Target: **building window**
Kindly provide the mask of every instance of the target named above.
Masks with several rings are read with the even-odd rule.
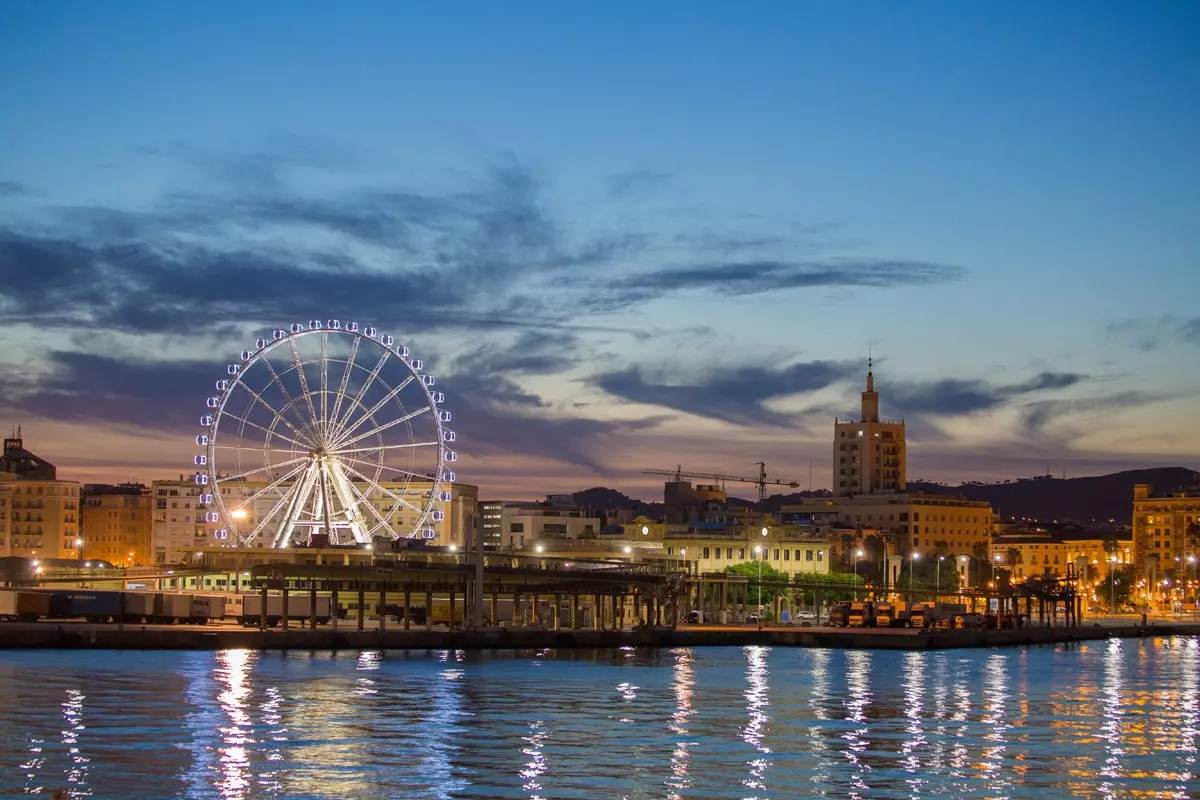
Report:
[[[790,555],[791,551],[787,549],[786,548],[783,552],[783,560],[785,561],[789,561],[790,559]]]
[[[510,533],[524,533],[524,523],[510,523]]]
[[[745,558],[745,548],[739,548],[739,554],[738,556],[740,560],[744,560]]]
[[[805,562],[809,562],[813,561],[813,550],[805,550]]]
[[[704,547],[702,552],[703,554],[703,558],[706,559],[710,558],[710,548],[708,547]]]
[[[780,550],[781,549],[777,548],[774,551],[774,560],[779,561],[781,557],[780,554]]]

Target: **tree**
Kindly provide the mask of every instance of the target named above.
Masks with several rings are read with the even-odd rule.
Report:
[[[788,574],[777,570],[765,561],[749,561],[725,567],[725,573],[742,575],[748,578],[746,595],[743,602],[748,606],[761,604],[770,607],[775,599],[787,591],[785,587],[789,580]],[[761,586],[761,601],[759,592]]]
[[[1185,536],[1185,540],[1192,555],[1200,557],[1200,542],[1200,519],[1190,522],[1187,526]]]
[[[1021,548],[1015,547],[1006,548],[1005,557],[1007,564],[1014,565],[1023,563]]]
[[[947,556],[950,552],[949,542],[945,540],[939,540],[934,543],[935,556]]]
[[[986,582],[983,579],[983,565],[989,561],[988,545],[983,542],[975,542],[972,546],[972,556],[974,560],[975,576],[973,583],[977,587]]]

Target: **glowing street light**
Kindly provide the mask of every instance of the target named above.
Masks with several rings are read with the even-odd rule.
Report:
[[[939,555],[936,567],[935,590],[935,602],[938,593],[940,593],[940,563],[945,560],[945,555]]]
[[[235,519],[242,520],[247,517],[247,511],[243,508],[237,508],[231,512],[231,516]]]
[[[910,570],[909,591],[910,599],[911,599],[913,580],[913,574],[916,562],[919,558],[920,553],[914,550],[910,562]]]
[[[854,584],[855,588],[854,592],[855,600],[858,601],[858,591],[857,593],[858,581],[857,568],[858,560],[864,556],[864,551],[860,548],[855,553],[853,568],[854,568]]]
[[[764,547],[756,545],[754,548],[754,552],[758,563],[758,607],[760,622],[761,624],[762,604],[761,590],[762,588],[761,583],[762,561],[760,556]],[[765,536],[766,530],[764,527],[763,533]]]
[[[1110,558],[1110,608],[1113,614],[1116,614],[1115,599],[1115,570],[1118,559],[1116,555],[1112,555]]]

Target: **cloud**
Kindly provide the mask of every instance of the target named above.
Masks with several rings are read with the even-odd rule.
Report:
[[[1139,351],[1148,352],[1156,350],[1164,345],[1173,343],[1200,344],[1200,317],[1185,319],[1172,315],[1165,315],[1156,318],[1148,317],[1123,319],[1109,324],[1106,328],[1106,333],[1112,338],[1132,343]]]
[[[1043,391],[1068,388],[1088,379],[1086,375],[1074,373],[1043,372],[1026,381],[1004,385],[993,385],[981,380],[948,379],[931,382],[905,382],[889,383],[887,390],[887,401],[889,408],[896,408],[899,415],[907,416],[930,415],[964,415],[994,409],[1022,395]]]
[[[1040,400],[1022,405],[1021,418],[1025,432],[1030,435],[1043,435],[1056,423],[1080,424],[1084,414],[1102,413],[1106,414],[1170,400],[1173,396],[1167,393],[1139,391],[1124,391],[1105,396],[1055,400]]]
[[[926,285],[957,280],[964,273],[959,267],[904,260],[831,260],[827,261],[760,261],[705,264],[640,274],[626,281],[624,286],[635,294],[662,292],[690,289],[715,289],[736,294],[750,294],[787,289],[830,287],[862,287],[883,288],[907,285]]]
[[[672,173],[646,168],[615,174],[608,177],[606,181],[607,187],[611,195],[621,198],[655,189],[661,186],[671,179]]]
[[[31,193],[28,187],[21,183],[9,180],[0,180],[0,198],[13,196],[26,195]]]
[[[594,385],[611,395],[629,402],[658,406],[706,418],[746,425],[758,424],[787,425],[789,417],[765,407],[766,402],[778,398],[817,391],[855,375],[862,366],[856,362],[815,361],[795,364],[777,369],[761,366],[748,366],[711,370],[700,380],[685,384],[649,381],[638,367],[596,375],[590,380]]]

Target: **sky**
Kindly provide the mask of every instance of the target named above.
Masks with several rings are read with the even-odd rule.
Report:
[[[763,460],[772,476],[811,488],[830,487],[833,417],[856,415],[870,353],[883,415],[907,421],[909,479],[990,481],[1044,473],[1086,475],[1150,466],[1200,466],[1200,146],[1200,4],[1168,2],[842,3],[157,3],[4,3],[0,20],[0,427],[21,426],[28,448],[59,465],[60,477],[84,481],[146,481],[190,471],[198,418],[226,364],[264,332],[309,318],[361,319],[406,341],[437,377],[456,421],[459,479],[481,485],[481,496],[521,499],[601,485],[656,500],[662,483],[647,467],[752,475]]]

